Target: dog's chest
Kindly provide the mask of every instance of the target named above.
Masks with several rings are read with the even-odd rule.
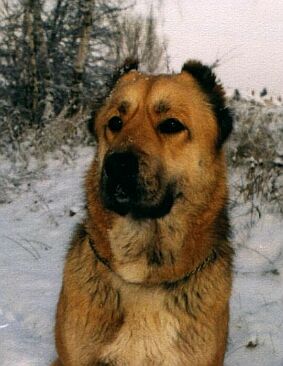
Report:
[[[119,332],[112,343],[107,345],[103,351],[103,361],[112,365],[130,366],[159,365],[177,366],[183,364],[181,351],[176,352],[180,330],[180,325],[178,319],[164,308],[163,296],[144,296],[138,295],[125,303],[125,321]]]

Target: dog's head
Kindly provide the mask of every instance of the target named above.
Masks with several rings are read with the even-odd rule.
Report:
[[[222,146],[232,129],[232,120],[230,112],[225,106],[223,90],[210,68],[193,60],[184,65],[181,74],[151,76],[138,72],[136,63],[129,63],[125,65],[111,93],[90,123],[98,142],[97,156],[101,198],[104,207],[121,215],[129,214],[134,218],[159,218],[168,214],[176,202],[182,202],[182,197],[193,204],[206,199],[206,194],[213,189],[219,173],[219,162],[222,158]],[[196,196],[195,200],[190,194]]]

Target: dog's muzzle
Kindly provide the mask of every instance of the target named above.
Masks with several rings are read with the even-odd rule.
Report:
[[[112,152],[106,155],[103,166],[100,185],[102,201],[105,207],[121,215],[125,215],[129,213],[135,218],[156,218],[161,217],[169,213],[174,202],[173,188],[169,185],[164,188],[160,186],[159,190],[153,198],[149,193],[149,189],[143,184],[142,175],[140,171],[140,158],[137,152],[131,151],[124,151],[122,152]],[[156,177],[152,179],[158,179]]]
[[[137,192],[136,192],[138,172],[139,168],[138,159],[137,155],[131,152],[115,152],[108,155],[105,161],[104,168],[104,172],[106,180],[107,190],[107,194],[108,194],[119,203],[124,204],[128,204],[129,202],[137,199]]]

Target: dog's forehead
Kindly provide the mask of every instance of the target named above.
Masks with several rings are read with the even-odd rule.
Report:
[[[111,99],[111,104],[116,105],[121,112],[124,112],[133,105],[139,104],[141,103],[153,108],[156,113],[164,113],[168,111],[172,104],[175,105],[181,102],[186,98],[190,98],[194,94],[199,91],[197,84],[193,78],[189,75],[178,74],[168,75],[148,75],[136,72],[132,72],[131,75],[127,75],[121,78],[114,90]]]

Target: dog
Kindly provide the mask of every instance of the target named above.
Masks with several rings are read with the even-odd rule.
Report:
[[[211,68],[195,60],[185,63],[180,73],[168,75],[147,75],[139,72],[137,62],[128,60],[113,79],[114,87],[90,122],[97,144],[95,156],[86,177],[87,218],[76,230],[66,259],[62,287],[57,309],[55,336],[58,356],[53,366],[92,366],[96,365],[127,366],[223,366],[226,345],[229,314],[229,299],[231,291],[233,251],[230,242],[230,230],[227,208],[228,195],[224,143],[232,131],[232,114],[225,104],[224,90]]]

